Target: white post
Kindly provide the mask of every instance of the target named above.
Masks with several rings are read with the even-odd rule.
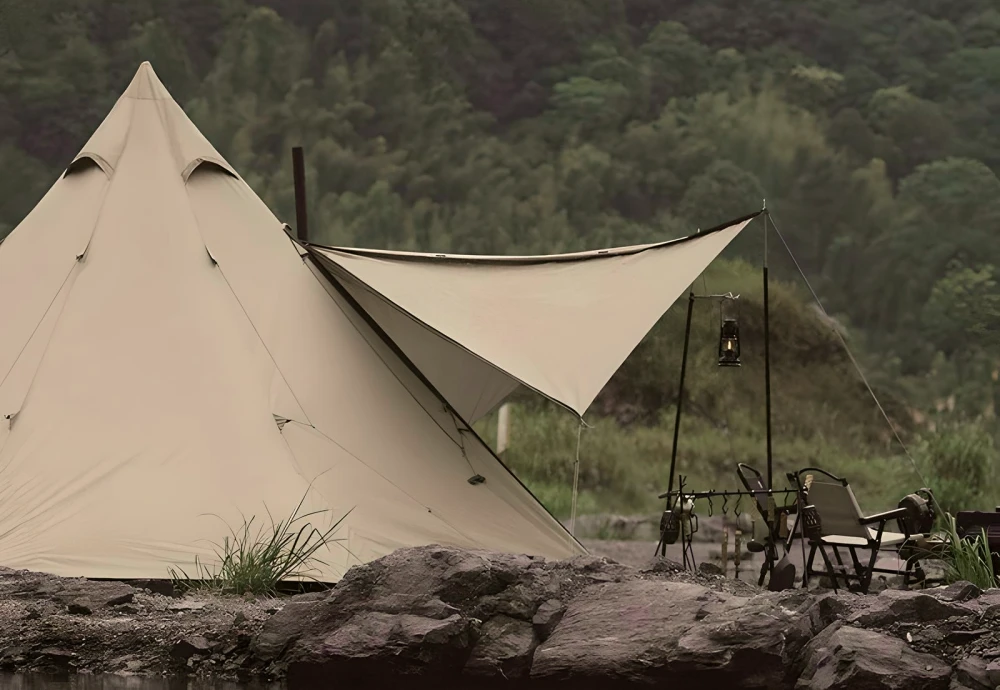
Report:
[[[499,409],[497,425],[497,455],[502,455],[508,446],[510,421],[509,410],[509,403],[504,403]]]

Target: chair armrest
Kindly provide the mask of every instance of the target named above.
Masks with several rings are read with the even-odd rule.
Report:
[[[862,525],[869,525],[877,523],[884,523],[890,520],[906,516],[907,512],[905,508],[899,508],[870,516],[864,517],[859,520]]]

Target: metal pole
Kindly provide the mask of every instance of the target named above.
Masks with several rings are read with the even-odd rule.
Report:
[[[308,243],[308,228],[303,148],[299,147],[292,148],[294,188],[296,209],[296,227],[298,241]]]
[[[765,209],[764,218],[764,254],[763,277],[764,327],[765,382],[766,414],[767,475],[767,484],[769,489],[773,489],[772,442],[770,358],[769,347],[769,291],[767,247],[767,225],[769,216]]]
[[[686,321],[685,335],[680,375],[673,441],[668,486],[668,496],[672,491],[674,481],[680,424],[682,409],[682,404],[690,335],[692,314],[695,299],[694,292],[690,293]]]

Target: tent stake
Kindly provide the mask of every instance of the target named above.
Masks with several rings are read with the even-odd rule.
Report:
[[[296,227],[298,240],[303,243],[308,243],[308,228],[304,166],[303,147],[294,147],[292,150],[294,186],[296,210]]]

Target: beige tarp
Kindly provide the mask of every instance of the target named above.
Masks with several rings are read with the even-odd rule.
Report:
[[[521,383],[581,415],[649,329],[754,216],[750,216],[727,226],[671,242],[593,252],[541,257],[469,257],[316,247],[310,249],[460,413],[474,422]]]
[[[327,563],[313,575],[335,581],[350,567],[404,546],[437,543],[561,557],[582,553],[583,549],[468,428],[462,416],[476,417],[512,390],[515,378],[557,395],[576,409],[591,396],[596,367],[603,371],[635,342],[612,343],[606,334],[633,322],[609,314],[597,362],[576,349],[545,381],[534,378],[544,365],[522,350],[529,337],[500,341],[522,349],[512,363],[477,343],[441,349],[439,330],[459,340],[452,323],[403,323],[395,294],[389,302],[343,272],[331,282],[329,268],[288,237],[282,225],[190,122],[145,63],[110,115],[42,201],[0,246],[0,293],[4,297],[0,335],[0,564],[73,576],[108,578],[163,578],[174,565],[190,570],[195,556],[212,563],[212,548],[248,517],[287,516],[305,495],[305,510],[327,511],[310,519],[320,529],[352,510],[337,535],[343,540],[318,554]],[[642,268],[642,279],[626,275],[659,251],[634,254],[603,279],[610,285],[650,281],[647,290],[675,292],[671,267]],[[572,314],[576,292],[547,280],[533,283],[537,302]],[[450,367],[469,376],[471,390],[462,390],[460,375],[444,386],[451,408],[426,382],[448,378]],[[579,366],[582,380],[575,395],[563,395],[568,369]],[[524,319],[509,310],[492,317],[509,319],[514,332],[545,316]],[[420,370],[404,360],[405,350],[422,350]],[[683,259],[690,263],[706,261],[714,248]],[[535,322],[544,338],[552,337],[551,327]],[[347,261],[384,262],[357,254]],[[723,243],[734,229],[705,242]],[[405,342],[402,348],[383,329]]]

